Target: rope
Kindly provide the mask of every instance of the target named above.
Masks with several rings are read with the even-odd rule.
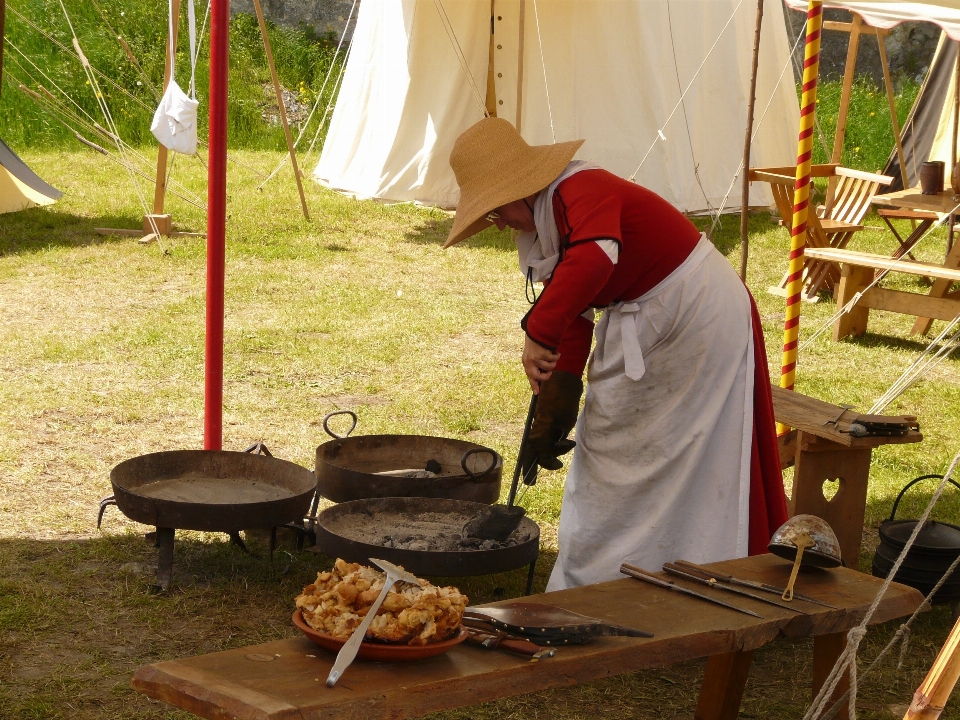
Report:
[[[720,40],[735,17],[744,0],[740,0],[731,15],[723,27],[698,68],[682,93],[679,100],[672,110],[663,124],[657,131],[658,137],[654,139],[636,169],[628,180],[635,182],[637,173],[639,172],[653,148],[659,140],[666,140],[663,130],[669,123],[673,116],[681,105],[685,97],[705,66],[707,60],[717,46]]]
[[[681,106],[692,160],[695,179],[706,204],[708,213],[715,219],[711,227],[710,237],[719,219],[719,211],[715,209],[711,203],[703,186],[699,173],[699,165],[696,160],[691,133],[684,103],[681,98]],[[670,2],[667,0],[666,5],[671,47],[678,90],[682,90],[676,53],[675,42],[672,27],[672,15]]]
[[[533,0],[536,27],[537,29],[538,43],[545,88],[547,103],[548,114],[553,144],[556,144],[556,137],[551,103],[545,63],[538,10],[537,0]]]
[[[882,270],[867,287],[855,294],[850,301],[833,313],[825,322],[821,324],[812,336],[799,346],[798,353],[804,350],[812,343],[838,319],[851,311],[864,294],[875,286],[902,261],[907,259],[906,253],[900,257],[896,258],[890,267]],[[913,248],[949,219],[950,215],[960,209],[960,202],[951,211],[932,226],[914,243]]]
[[[298,146],[306,131],[318,107],[339,55],[357,4],[358,0],[354,0],[336,49],[329,66],[324,80],[311,110],[299,131],[298,136],[293,144],[294,148]],[[286,154],[256,189],[259,190],[282,169],[289,160],[289,154]],[[323,118],[320,122],[321,128],[331,105],[337,94],[331,92]],[[339,79],[344,74],[345,62],[340,67],[340,74],[335,84],[335,88],[339,83]]]
[[[316,130],[307,151],[304,156],[304,165],[306,166],[321,132],[324,127],[327,120],[334,105],[334,101],[337,97],[345,74],[345,70],[352,53],[352,45],[351,49],[342,65],[336,82],[333,87],[328,103],[323,116],[318,123]]]
[[[751,136],[751,143],[755,140],[764,119],[774,99],[782,81],[787,68],[791,65],[792,57],[804,36],[802,31],[797,37],[788,60],[783,66],[780,74],[769,99],[755,127]],[[740,175],[744,168],[744,161],[741,157],[738,167],[722,200],[718,209],[714,223],[710,229],[709,236],[712,236],[717,226],[721,224],[721,216],[728,200]]]
[[[458,41],[450,20],[443,5],[442,0],[434,0],[434,3],[438,10],[444,28],[450,40],[456,55],[467,77],[471,89],[484,117],[489,117],[489,113],[486,108],[485,102],[473,75],[470,70],[464,54]]]
[[[935,344],[942,343],[947,334],[960,324],[960,315],[959,313],[929,345],[924,350],[921,354],[874,404],[867,414],[880,414],[898,397],[922,377],[928,373],[941,362],[952,354],[957,347],[957,342],[960,337],[960,329],[953,333],[950,337],[931,358],[926,359]]]
[[[849,671],[851,675],[851,685],[848,702],[850,720],[855,720],[856,686],[857,680],[856,659],[859,646],[866,633],[866,629],[878,606],[904,561],[908,553],[939,499],[960,459],[960,452],[958,452],[933,495],[924,512],[915,525],[911,534],[881,587],[860,623],[847,633],[847,644],[802,720],[821,720],[825,709],[844,673]]]

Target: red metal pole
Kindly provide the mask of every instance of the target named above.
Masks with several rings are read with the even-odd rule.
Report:
[[[225,254],[227,123],[229,0],[211,0],[208,179],[207,272],[204,419],[204,450],[222,450],[223,359]]]

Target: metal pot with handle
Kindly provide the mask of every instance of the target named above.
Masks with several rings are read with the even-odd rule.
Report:
[[[387,497],[428,497],[458,499],[493,504],[499,498],[503,463],[502,457],[492,449],[472,442],[441,437],[412,435],[383,435],[351,436],[358,422],[357,415],[348,409],[329,413],[323,420],[323,428],[333,439],[318,446],[316,452],[316,472],[319,495],[335,502]],[[340,435],[330,428],[330,420],[337,416],[348,416],[352,422],[348,430]]]

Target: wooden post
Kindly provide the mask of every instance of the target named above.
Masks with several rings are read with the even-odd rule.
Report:
[[[496,0],[490,0],[491,23],[490,28],[490,35],[488,53],[488,66],[486,98],[485,102],[487,117],[497,117],[496,106],[497,106],[496,95],[495,68],[495,27],[496,11],[495,4]]]
[[[281,89],[276,70],[260,0],[253,0],[264,44],[265,50],[278,103],[278,107],[286,142],[292,165],[301,203],[302,209],[305,219],[310,219],[302,183],[302,180],[296,157],[292,139],[286,115]]]
[[[854,77],[862,23],[862,19],[858,14],[853,14],[843,80],[842,89],[833,149],[830,162],[836,164],[840,164],[842,153],[848,116],[850,98]],[[836,177],[831,177],[828,182],[828,188],[825,203],[826,207],[825,214],[829,213],[832,208],[837,181]]]
[[[5,0],[0,0],[0,95],[2,95],[2,80],[3,58],[3,52],[4,44],[3,40],[4,36],[5,18]]]
[[[519,134],[522,128],[522,114],[524,59],[525,29],[525,18],[526,0],[520,0],[519,23],[518,60],[517,83],[516,118],[516,129]]]
[[[166,58],[163,85],[163,93],[167,88],[171,78],[176,50],[177,46],[181,0],[172,0],[172,33],[168,31],[168,39],[166,47]],[[168,149],[162,144],[158,144],[158,156],[156,172],[153,214],[158,215],[163,214],[167,176]]]
[[[733,720],[737,718],[754,651],[750,650],[712,655],[708,659],[695,714],[695,720]]]
[[[813,697],[816,697],[846,645],[846,633],[830,633],[832,634],[814,636],[813,667]],[[830,701],[835,702],[849,690],[849,673],[844,673]],[[845,704],[834,716],[834,720],[848,720],[848,708]]]
[[[904,720],[935,720],[939,718],[960,676],[960,619],[954,626],[926,677],[915,693],[910,706],[904,716]]]
[[[837,309],[845,307],[853,298],[856,294],[866,288],[872,281],[874,277],[874,269],[855,266],[848,263],[842,266],[840,282],[835,291],[837,299]],[[833,340],[838,341],[849,335],[859,336],[866,332],[870,309],[856,305],[848,312],[843,314],[835,321],[833,331]]]
[[[903,188],[907,189],[909,184],[896,108],[895,99],[885,47],[886,32],[878,28],[876,33],[887,98],[891,116],[892,127],[895,141],[895,146],[900,167]]]
[[[749,174],[751,146],[755,105],[759,52],[763,14],[764,0],[758,0],[750,86],[744,146],[742,177],[741,228],[741,259],[740,274],[741,278],[745,283],[746,277],[748,254],[748,223],[749,201]]]

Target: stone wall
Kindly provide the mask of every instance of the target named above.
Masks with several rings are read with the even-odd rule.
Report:
[[[896,82],[901,77],[908,76],[921,83],[932,60],[941,30],[933,23],[902,23],[891,30],[886,40],[886,50],[891,72]],[[836,79],[843,76],[850,33],[838,31],[823,31],[821,47],[820,78],[827,80]],[[882,86],[883,78],[876,35],[861,35],[857,61],[857,74],[869,76],[878,86]],[[805,18],[805,13],[788,9],[784,5],[784,10],[788,34],[793,42],[801,31]],[[824,19],[850,22],[851,14],[845,11],[829,9],[824,12]],[[796,53],[795,72],[802,67],[803,55],[803,40]]]
[[[353,0],[261,0],[261,6],[267,19],[280,26],[293,27],[307,26],[312,28],[317,35],[332,33],[339,39],[353,4]],[[231,0],[231,14],[242,13],[255,14],[253,0]],[[347,37],[349,41],[359,7],[359,3],[354,13],[354,21],[350,23],[350,27]]]

